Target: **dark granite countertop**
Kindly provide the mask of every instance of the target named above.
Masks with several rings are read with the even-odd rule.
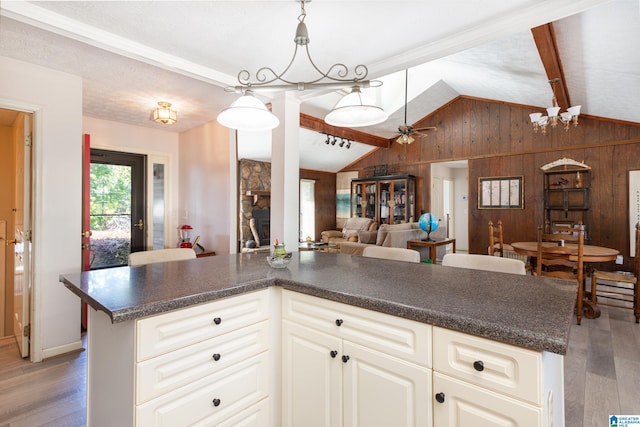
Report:
[[[548,351],[564,355],[567,349],[569,331],[573,316],[577,287],[569,282],[547,278],[507,274],[432,265],[391,261],[347,255],[306,251],[293,254],[292,262],[284,269],[273,269],[267,264],[264,253],[207,257],[193,260],[151,264],[138,267],[124,267],[63,275],[60,279],[68,288],[91,306],[108,314],[115,323],[139,318],[276,285],[292,290],[414,320],[532,349]]]

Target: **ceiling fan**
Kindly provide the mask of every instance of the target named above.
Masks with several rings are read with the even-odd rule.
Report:
[[[433,130],[437,130],[437,127],[433,126],[423,127],[414,129],[411,125],[407,124],[407,107],[408,101],[407,97],[408,89],[408,69],[405,69],[405,93],[404,116],[404,123],[398,127],[398,137],[396,140],[396,142],[402,145],[407,144],[411,144],[415,140],[412,135],[426,136],[425,131]]]

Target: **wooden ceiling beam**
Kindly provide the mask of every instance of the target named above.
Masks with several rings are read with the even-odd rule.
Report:
[[[531,31],[544,67],[549,81],[558,80],[553,84],[550,83],[555,95],[558,105],[562,110],[566,110],[571,104],[562,65],[556,42],[555,34],[552,23],[549,23],[544,25],[532,28]]]
[[[391,140],[372,135],[349,128],[338,127],[329,125],[323,120],[301,113],[300,114],[300,127],[322,133],[328,134],[345,139],[381,148],[389,148]]]

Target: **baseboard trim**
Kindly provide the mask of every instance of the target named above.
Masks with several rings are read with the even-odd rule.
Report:
[[[44,349],[43,348],[42,355],[43,359],[45,359],[67,353],[75,351],[82,350],[83,348],[82,340],[78,340],[78,341],[67,344],[60,346]]]

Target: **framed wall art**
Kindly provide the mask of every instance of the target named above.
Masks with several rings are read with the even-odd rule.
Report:
[[[629,173],[629,226],[630,254],[635,254],[635,227],[636,223],[640,222],[640,170],[631,170]]]
[[[523,176],[514,176],[510,177],[480,177],[478,184],[478,209],[524,209],[524,203]]]

